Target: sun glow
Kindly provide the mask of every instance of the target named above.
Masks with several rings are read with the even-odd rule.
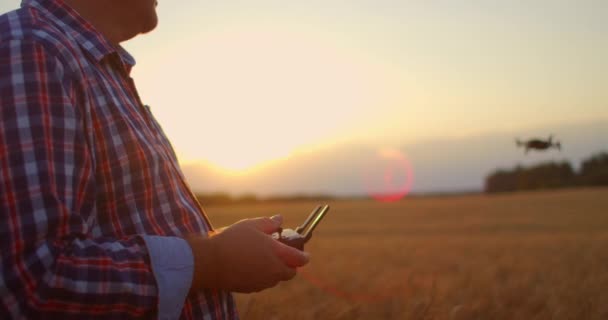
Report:
[[[197,36],[198,42],[190,39],[174,46],[182,48],[179,52],[171,52],[172,64],[166,64],[159,60],[145,63],[156,65],[155,74],[162,74],[162,78],[154,82],[157,89],[151,92],[152,99],[162,106],[152,110],[159,119],[173,119],[163,124],[182,162],[190,162],[203,160],[230,172],[243,173],[269,161],[284,158],[296,150],[307,146],[325,144],[351,124],[362,119],[372,106],[382,104],[386,96],[386,84],[376,80],[386,72],[367,58],[322,37],[297,30],[255,29],[233,26],[206,30],[204,34]],[[161,59],[169,54],[158,52],[157,56]],[[154,77],[146,74],[143,78]]]

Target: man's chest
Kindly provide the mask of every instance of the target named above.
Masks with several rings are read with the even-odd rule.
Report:
[[[147,106],[143,104],[130,77],[109,63],[97,65],[89,65],[84,68],[80,97],[84,118],[83,124],[93,162],[97,192],[97,231],[102,234],[114,233],[123,234],[141,233],[156,234],[181,234],[189,230],[206,229],[200,215],[199,210],[183,176],[172,148],[168,140]]]
[[[124,74],[107,64],[103,64],[100,68],[88,68],[85,78],[85,104],[87,108],[89,126],[87,132],[91,134],[94,143],[95,159],[106,166],[118,166],[122,163],[143,162],[176,162],[171,146],[162,129],[151,113],[149,107],[143,104],[138,94],[133,81],[128,75]]]

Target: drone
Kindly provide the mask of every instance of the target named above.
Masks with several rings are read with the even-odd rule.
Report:
[[[550,148],[556,148],[561,151],[561,145],[559,141],[553,141],[553,137],[551,134],[547,140],[537,139],[531,139],[526,141],[522,141],[516,138],[516,146],[525,148],[526,155],[530,149],[536,149],[534,150],[544,151]]]

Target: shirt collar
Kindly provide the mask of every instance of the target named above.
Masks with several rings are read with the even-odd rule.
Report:
[[[111,43],[98,31],[93,26],[93,25],[80,16],[78,12],[66,4],[61,0],[22,0],[21,7],[31,7],[37,10],[57,24],[59,28],[78,42],[82,49],[90,54],[95,61],[100,62],[104,59],[111,56],[118,56],[126,70],[130,72],[131,68],[135,65],[135,59],[121,46],[116,46]]]

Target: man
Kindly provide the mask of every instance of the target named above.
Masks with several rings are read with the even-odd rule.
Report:
[[[0,17],[0,319],[25,318],[92,319],[100,318],[229,319],[238,318],[231,292],[250,292],[262,290],[294,277],[296,268],[308,263],[308,255],[272,239],[269,234],[281,228],[281,216],[244,220],[219,231],[214,231],[185,181],[169,142],[147,107],[143,106],[129,73],[135,61],[118,44],[153,29],[157,23],[155,0],[24,0],[21,8]]]

